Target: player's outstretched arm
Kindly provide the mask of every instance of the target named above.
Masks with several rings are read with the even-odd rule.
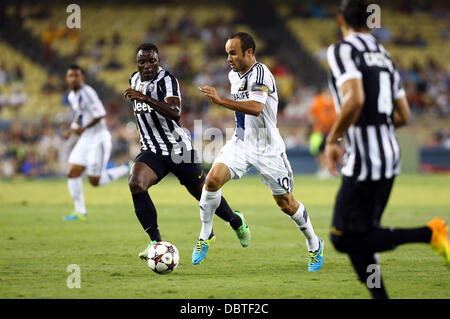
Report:
[[[71,125],[70,129],[66,132],[64,133],[63,137],[64,139],[68,139],[69,138],[71,134],[75,134],[80,135],[87,129],[95,125],[102,120],[105,116],[101,116],[101,117],[94,118],[89,124],[83,127],[79,125],[75,122],[72,122]]]
[[[101,117],[94,118],[90,123],[83,127],[80,127],[75,130],[74,131],[75,134],[80,135],[87,129],[94,126],[95,125],[101,121],[106,116],[99,116]]]
[[[325,154],[329,171],[334,175],[337,176],[336,163],[337,161],[342,167],[342,159],[343,153],[338,142],[347,130],[357,119],[364,105],[365,97],[362,81],[359,77],[354,79],[350,79],[343,83],[340,88],[342,96],[341,112],[334,123],[328,136],[326,142]]]
[[[152,98],[138,91],[131,88],[127,88],[124,93],[124,97],[129,99],[130,101],[137,100],[149,104],[153,109],[159,113],[164,116],[172,119],[176,121],[179,121],[181,114],[181,105],[179,97],[167,97],[164,102],[159,101]]]
[[[211,103],[219,105],[235,111],[255,116],[259,116],[263,110],[264,104],[256,101],[235,101],[230,99],[224,98],[219,96],[215,88],[208,86],[200,87],[198,88],[204,95],[208,97]]]
[[[342,95],[342,100],[341,111],[334,124],[327,138],[327,142],[333,143],[337,141],[357,119],[364,105],[365,97],[362,80],[358,78],[348,80],[342,84],[340,88]]]

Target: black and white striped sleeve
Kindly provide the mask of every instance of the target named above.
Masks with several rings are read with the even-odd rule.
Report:
[[[345,82],[350,79],[362,78],[362,74],[360,70],[353,51],[353,47],[349,44],[345,43],[337,43],[329,47],[327,53],[327,58],[329,66],[333,76],[336,80],[336,85],[338,88]]]
[[[136,71],[130,75],[129,80],[129,84],[130,84],[132,88],[134,88],[136,81],[139,76],[139,75],[138,71]]]
[[[162,94],[163,99],[165,99],[169,97],[177,97],[181,99],[179,84],[178,80],[171,74],[167,72],[166,71],[166,75],[159,81],[158,80],[159,89]]]

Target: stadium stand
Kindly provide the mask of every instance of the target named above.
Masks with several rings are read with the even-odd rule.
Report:
[[[65,26],[66,10],[61,5],[53,4],[44,8],[41,4],[29,4],[25,3],[22,27],[41,41],[45,51],[44,57],[47,64],[52,65],[59,56],[68,58],[81,65],[87,72],[114,89],[117,94],[121,94],[128,85],[128,77],[135,69],[135,49],[140,42],[151,41],[157,43],[160,49],[163,66],[175,74],[181,81],[184,109],[182,123],[192,131],[194,119],[204,119],[208,125],[224,129],[235,126],[233,113],[217,108],[211,108],[198,91],[197,86],[208,84],[214,85],[225,94],[228,90],[227,75],[228,71],[224,51],[224,44],[229,34],[238,30],[252,32],[248,25],[240,24],[235,10],[230,6],[218,4],[212,6],[202,5],[180,5],[175,7],[168,5],[144,6],[136,7],[118,4],[106,7],[98,4],[83,4],[82,33],[75,29],[69,29]],[[281,96],[292,96],[295,79],[292,72],[273,56],[266,56],[259,54],[264,52],[264,41],[256,36],[258,47],[258,59],[274,70]],[[132,113],[118,111],[118,116],[108,122],[117,122],[119,117],[123,123]],[[30,92],[38,102],[44,100],[44,96],[37,91]],[[42,107],[42,113],[55,116],[55,109]],[[9,7],[7,12],[11,18],[16,15],[15,8]],[[40,77],[38,83],[45,83],[45,78]],[[135,19],[143,15],[147,19]]]
[[[81,30],[66,28],[67,11],[64,4],[48,2],[25,2],[21,5],[8,5],[5,11],[8,20],[17,22],[18,26],[39,42],[31,56],[0,39],[0,107],[0,119],[7,130],[2,130],[1,140],[7,142],[13,128],[22,127],[21,123],[51,122],[52,135],[61,136],[61,123],[71,117],[65,105],[66,94],[61,66],[61,61],[70,61],[80,64],[95,82],[108,111],[108,126],[112,129],[116,146],[121,149],[113,158],[120,160],[128,152],[135,153],[138,147],[131,110],[121,96],[128,83],[129,76],[135,69],[135,49],[141,42],[155,42],[160,49],[163,67],[175,74],[180,81],[183,97],[182,125],[193,132],[194,120],[203,120],[203,128],[216,127],[224,130],[235,125],[233,113],[217,107],[211,107],[197,89],[199,85],[210,84],[216,86],[221,93],[227,94],[229,89],[227,80],[228,66],[225,59],[224,44],[229,34],[236,31],[248,31],[256,36],[258,60],[268,65],[276,77],[280,100],[279,127],[288,148],[307,147],[310,130],[307,115],[312,99],[325,83],[320,84],[312,80],[315,73],[325,74],[327,67],[325,56],[327,46],[338,38],[338,29],[335,22],[336,3],[332,1],[298,2],[268,0],[260,3],[263,8],[273,7],[273,21],[257,21],[256,17],[243,16],[251,7],[236,1],[229,3],[214,1],[205,2],[157,1],[151,5],[117,2],[106,5],[93,1],[81,1],[82,13]],[[431,140],[440,129],[448,124],[450,82],[448,52],[449,24],[438,8],[443,2],[437,1],[433,7],[383,6],[382,17],[383,28],[375,31],[387,49],[391,51],[401,73],[408,97],[416,116],[415,122],[424,123],[423,128],[415,131],[421,143]],[[276,24],[282,34],[293,33],[292,50],[283,55],[272,43],[280,34],[269,34],[271,24]],[[321,71],[316,66],[291,63],[301,53],[316,58]],[[22,107],[9,107],[6,102],[14,92]],[[22,85],[10,80],[12,75],[22,73]],[[405,34],[404,29],[411,24],[415,24],[414,32]],[[64,166],[47,174],[63,174]],[[36,127],[39,136],[44,136],[45,129]],[[17,162],[16,171],[20,171],[23,163]],[[33,54],[40,55],[41,59],[33,60]],[[305,50],[299,53],[296,46]],[[106,92],[101,85],[111,90]],[[3,146],[2,157],[6,154]]]
[[[221,73],[217,77],[220,81],[213,81],[215,85],[221,84],[227,71],[223,48],[227,35],[237,30],[252,31],[247,25],[235,24],[236,12],[229,6],[218,4],[212,6],[200,5],[195,6],[185,5],[172,6],[168,5],[144,6],[137,8],[125,5],[103,6],[102,5],[83,5],[83,32],[74,31],[65,27],[66,12],[58,5],[53,5],[49,8],[48,17],[43,20],[40,15],[32,16],[24,22],[24,27],[41,39],[45,46],[54,48],[60,55],[69,57],[110,86],[118,93],[122,93],[130,74],[135,68],[135,47],[143,41],[156,42],[160,48],[163,65],[183,81],[183,91],[188,113],[192,111],[197,115],[208,107],[200,98],[197,87],[201,80],[209,80],[209,74]],[[278,84],[283,96],[291,96],[294,79],[290,71],[277,74]],[[259,55],[259,59],[271,67],[277,62],[274,58]],[[264,45],[262,40],[257,38],[258,54]],[[142,14],[147,19],[135,19]],[[219,110],[218,115],[224,115]],[[110,21],[115,21],[111,26]],[[39,7],[33,10],[39,11]]]
[[[435,6],[425,11],[415,8],[404,7],[400,5],[387,4],[382,6],[381,21],[382,27],[374,30],[374,34],[390,53],[401,71],[402,78],[414,111],[419,112],[428,111],[448,116],[449,111],[448,106],[449,100],[448,89],[450,61],[448,57],[450,46],[445,38],[448,31],[448,20],[439,13],[440,5],[437,1]],[[287,24],[298,39],[320,63],[327,70],[326,51],[328,46],[339,38],[339,34],[335,16],[338,9],[337,5],[326,3],[322,5],[308,6],[290,3],[285,3],[277,7],[279,14],[287,20]],[[414,29],[407,26],[415,25]]]
[[[51,113],[56,114],[56,111],[61,111],[61,81],[50,75],[43,69],[32,61],[19,52],[13,49],[5,43],[0,41],[0,50],[2,53],[0,57],[0,114],[2,120],[11,120],[15,118],[19,118],[23,120],[33,120],[43,115]]]

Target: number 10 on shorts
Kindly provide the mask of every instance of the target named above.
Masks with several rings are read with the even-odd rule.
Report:
[[[278,184],[285,189],[290,193],[293,188],[293,181],[289,177],[285,177],[283,178],[278,178],[277,181]]]

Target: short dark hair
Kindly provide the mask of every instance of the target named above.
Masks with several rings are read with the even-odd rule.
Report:
[[[253,50],[253,54],[255,54],[255,51],[256,47],[255,42],[252,36],[249,34],[245,32],[236,32],[238,33],[234,33],[229,36],[229,39],[238,38],[240,39],[242,52],[244,53],[246,51],[250,48]]]
[[[158,49],[156,45],[152,43],[143,43],[137,48],[136,52],[136,56],[140,50],[147,51],[155,51],[158,55]]]
[[[78,70],[80,71],[82,75],[84,75],[84,71],[79,65],[75,64],[71,64],[68,68],[68,70]]]
[[[341,13],[344,19],[348,26],[355,29],[368,29],[367,22],[368,17],[371,13],[367,11],[367,6],[374,2],[369,0],[342,0],[341,3],[339,12]]]

